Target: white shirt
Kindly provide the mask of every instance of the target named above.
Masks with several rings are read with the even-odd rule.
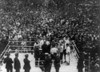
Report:
[[[38,44],[36,43],[34,43],[34,47],[38,46]]]
[[[68,38],[66,41],[65,39],[65,44],[70,44],[70,42]]]
[[[24,46],[27,44],[25,43],[27,42],[23,41],[20,43]]]
[[[55,46],[54,48],[51,48],[50,53],[53,54],[58,52],[58,50]]]
[[[67,46],[66,51],[66,53],[70,52],[70,46]]]
[[[66,41],[65,39],[65,45],[64,43],[65,47],[64,45],[65,49],[67,49],[67,44],[70,44],[70,42],[68,38]]]
[[[44,44],[44,40],[40,40],[40,41],[39,45],[42,46]]]
[[[64,45],[63,47],[63,44],[60,48],[60,52],[63,52]]]
[[[51,43],[48,41],[46,41],[46,44],[49,45]]]

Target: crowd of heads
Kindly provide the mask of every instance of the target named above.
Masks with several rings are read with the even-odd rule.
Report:
[[[1,11],[0,14],[1,15],[0,20],[1,18],[0,24],[1,22],[0,29],[0,42],[5,40],[8,41],[9,39],[14,40],[29,40],[31,39],[36,41],[39,42],[39,40],[47,38],[45,39],[50,41],[52,41],[52,45],[55,44],[61,40],[68,35],[70,38],[71,39],[75,40],[76,44],[80,50],[84,51],[84,53],[88,54],[88,53],[92,54],[93,58],[94,56],[95,58],[96,52],[99,57],[100,57],[100,55],[99,50],[100,52],[99,46],[100,48],[99,41],[100,43],[99,28],[100,28],[98,18],[99,18],[98,11],[98,2],[96,1],[90,0],[92,1],[84,0],[80,1],[75,0],[75,2],[68,0],[68,2],[64,3],[66,5],[63,5],[64,0],[54,1],[59,6],[60,6],[60,2],[62,3],[61,5],[62,7],[62,4],[64,9],[58,10],[51,10],[45,7],[40,7],[34,8],[35,4],[31,2],[29,3],[31,4],[27,4],[30,2],[24,2],[23,0],[15,0],[17,2],[15,2],[12,0],[11,1],[10,3],[10,0],[8,4],[7,2],[1,3],[5,6],[0,10]],[[40,3],[39,0],[36,3],[38,7],[38,3]],[[28,1],[30,0],[25,0]],[[60,8],[62,8],[61,6]],[[20,7],[21,6],[23,7]],[[51,36],[48,36],[49,35]]]

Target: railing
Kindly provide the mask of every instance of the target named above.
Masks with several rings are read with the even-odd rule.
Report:
[[[10,47],[28,47],[26,48],[30,47],[34,47],[33,46],[29,46],[25,45],[27,46],[22,46],[10,45]]]
[[[0,56],[1,61],[3,58],[3,57],[8,50],[9,46],[10,41],[9,43],[8,41],[8,43],[3,51]]]
[[[34,46],[29,44],[31,44],[35,41],[21,41],[9,40],[11,41],[10,46],[11,49],[13,50],[10,50],[10,52],[14,52],[16,51],[12,49],[12,48],[16,48],[14,49],[18,48],[22,48],[21,50],[19,49],[17,51],[22,53],[23,52],[31,52],[29,51],[33,52],[34,51],[28,48],[31,48]],[[26,48],[28,49],[22,49],[25,48]],[[13,43],[14,43],[14,44],[13,45]]]
[[[12,47],[17,48],[21,47],[22,49],[22,47],[26,48],[30,47],[29,48],[34,46],[22,45],[23,44],[18,45],[18,43],[26,42],[27,43],[31,43],[35,41],[21,41],[9,40],[8,43],[4,49],[0,56],[0,61],[2,61],[4,56],[7,52],[11,52],[15,50],[10,50],[10,51],[8,50]],[[25,52],[32,51],[34,50],[19,50],[19,52]],[[14,42],[15,44],[16,45],[13,44]],[[21,46],[20,47],[20,45],[21,45]]]
[[[12,40],[8,40],[11,42],[35,42],[33,41],[22,41]]]
[[[18,51],[15,50],[11,50],[8,52],[13,53],[17,52],[20,53],[33,53],[35,51],[33,50],[16,50]]]

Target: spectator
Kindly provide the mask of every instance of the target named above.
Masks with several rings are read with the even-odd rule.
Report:
[[[63,63],[63,51],[64,45],[62,43],[59,45],[60,57],[61,63]]]
[[[57,51],[59,51],[57,47],[53,47],[53,49],[52,47],[50,51],[52,59],[54,59],[54,54],[57,53],[59,52]]]
[[[42,51],[41,49],[39,56],[40,54],[39,58],[40,56],[39,66],[42,71],[43,72],[45,71],[44,65],[45,55]]]
[[[78,72],[83,72],[83,67],[84,67],[83,63],[84,59],[83,61],[84,57],[82,51],[79,55],[78,64],[77,66]]]
[[[44,54],[48,51],[46,42],[46,40],[42,46],[42,51]]]
[[[14,67],[16,72],[20,72],[20,68],[21,68],[20,62],[18,58],[18,53],[15,54],[14,63]]]
[[[45,57],[44,64],[45,72],[50,72],[51,71],[51,67],[52,63],[51,57],[49,53],[45,53]]]
[[[68,57],[67,56],[68,60],[67,62],[69,66],[70,63],[70,55],[71,49],[70,51],[70,46],[71,45],[67,44],[66,52]]]
[[[35,64],[36,68],[38,65],[39,53],[39,47],[37,43],[35,43],[34,46],[34,52]]]
[[[25,55],[24,63],[24,67],[23,67],[25,71],[26,72],[30,72],[31,67],[30,66],[30,61],[28,59],[28,54]]]
[[[13,62],[11,58],[9,58],[10,54],[8,53],[6,58],[4,59],[4,63],[6,63],[6,66],[7,72],[13,72],[13,69],[12,71],[13,67],[12,64]]]
[[[60,58],[59,54],[55,53],[54,54],[54,65],[56,72],[59,72],[60,64]]]

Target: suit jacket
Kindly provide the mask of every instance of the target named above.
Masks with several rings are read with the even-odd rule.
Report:
[[[55,56],[54,63],[55,68],[56,67],[60,67],[60,57],[59,56]]]
[[[18,58],[15,58],[14,61],[14,68],[16,69],[20,69],[21,67],[20,62]]]
[[[48,45],[44,44],[42,46],[42,52],[45,53],[47,52],[47,46]]]
[[[24,59],[24,69],[27,70],[31,68],[30,65],[30,61],[28,59]]]
[[[7,58],[4,59],[4,63],[6,63],[6,68],[9,69],[7,68],[12,68],[12,63],[13,63],[12,59],[7,57]]]

